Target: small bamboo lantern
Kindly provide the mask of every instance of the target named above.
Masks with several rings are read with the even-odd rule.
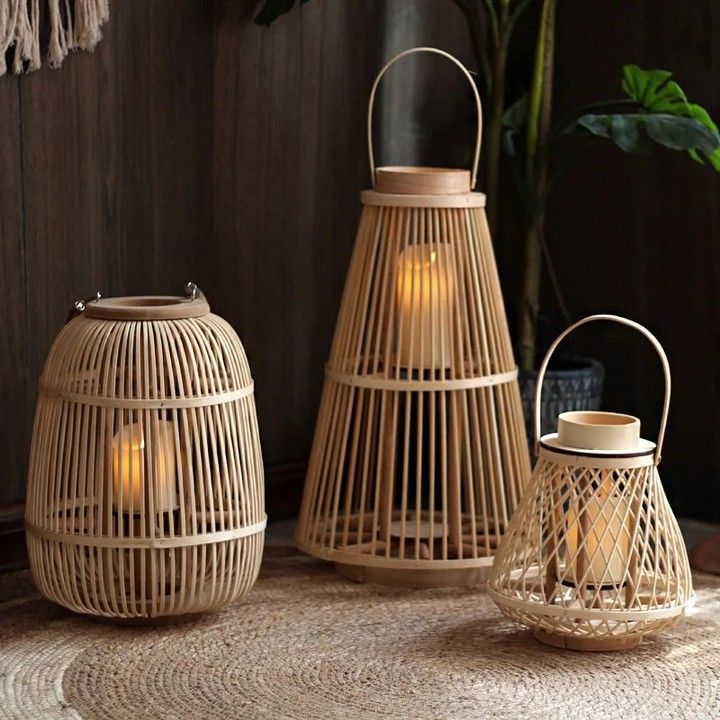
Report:
[[[481,146],[481,102],[470,74],[456,58],[434,48],[414,48],[398,55],[379,72],[369,98],[368,143],[373,190],[362,192],[363,211],[329,360],[296,536],[300,549],[335,563],[338,571],[353,580],[412,586],[473,585],[485,579],[499,541],[530,472],[515,365],[484,207],[486,197],[473,191]],[[478,131],[472,170],[414,167],[375,167],[372,140],[372,110],[377,87],[386,70],[399,59],[416,52],[431,52],[453,61],[470,82],[478,111]]]
[[[574,324],[558,337],[548,351],[539,371],[535,402],[535,429],[537,440],[537,460],[532,479],[503,539],[488,584],[489,593],[507,617],[531,628],[539,641],[555,646],[579,650],[610,650],[634,647],[646,634],[671,628],[693,601],[691,578],[684,542],[657,473],[670,402],[670,376],[667,358],[657,339],[639,324],[613,315],[593,315]],[[639,438],[640,421],[628,415],[599,412],[572,412],[559,415],[558,433],[540,437],[540,403],[543,378],[551,356],[561,341],[576,328],[597,319],[614,321],[633,328],[650,340],[660,357],[665,376],[666,390],[657,444]]]
[[[251,589],[260,566],[266,520],[263,493],[263,471],[250,372],[241,343],[230,325],[213,313],[195,286],[189,283],[190,297],[125,297],[76,303],[79,314],[67,323],[54,342],[40,380],[29,472],[26,523],[30,563],[36,584],[45,596],[77,612],[114,618],[135,619],[182,615],[225,605]]]

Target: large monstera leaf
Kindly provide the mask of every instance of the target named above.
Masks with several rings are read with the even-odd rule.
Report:
[[[298,4],[297,0],[266,0],[255,19],[255,23],[261,25],[269,25],[278,17],[289,12]],[[299,0],[300,6],[310,0]]]
[[[627,152],[641,152],[647,150],[653,142],[674,150],[686,150],[697,161],[703,163],[704,157],[716,170],[720,171],[720,134],[717,127],[706,110],[699,105],[688,102],[685,94],[669,72],[664,70],[644,70],[636,65],[626,65],[623,69],[622,90],[637,106],[631,113],[585,114],[578,118],[574,127],[594,135],[612,139],[619,148]]]

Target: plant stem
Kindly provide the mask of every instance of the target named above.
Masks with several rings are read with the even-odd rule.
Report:
[[[485,173],[486,211],[491,231],[496,231],[496,226],[499,190],[499,170],[502,130],[502,119],[505,96],[505,80],[508,50],[511,31],[509,4],[506,0],[501,0],[497,21],[496,41],[493,47],[491,62],[492,79],[489,110],[486,122],[486,158]]]
[[[542,263],[541,239],[544,232],[544,209],[547,179],[547,153],[543,151],[538,158],[538,149],[544,150],[549,135],[552,104],[555,21],[555,0],[544,0],[542,8],[536,51],[534,71],[528,110],[527,141],[528,222],[525,236],[523,289],[520,313],[519,346],[520,365],[522,369],[532,369],[535,363]]]

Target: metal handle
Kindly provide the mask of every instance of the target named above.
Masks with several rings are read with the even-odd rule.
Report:
[[[184,286],[184,291],[191,301],[193,301],[201,297],[205,297],[203,292],[196,283],[192,282],[187,282]]]
[[[86,306],[90,302],[98,302],[102,297],[101,293],[98,289],[94,295],[87,298],[75,300],[67,316],[66,322],[68,322],[76,316],[84,311]]]
[[[475,98],[478,120],[477,134],[474,157],[471,173],[471,189],[475,188],[479,163],[482,134],[482,109],[480,97],[475,83],[469,71],[459,60],[449,53],[434,47],[417,47],[403,51],[388,61],[378,74],[373,84],[369,99],[367,122],[367,135],[370,170],[373,188],[376,184],[376,170],[374,157],[373,144],[372,122],[374,102],[377,89],[382,78],[388,69],[395,63],[404,57],[409,55],[423,52],[439,55],[448,59],[458,67],[469,81]]]
[[[671,377],[668,359],[661,345],[655,336],[643,326],[638,323],[620,316],[609,314],[597,314],[582,319],[571,325],[557,337],[548,350],[538,372],[536,384],[534,418],[536,445],[536,453],[541,433],[541,418],[540,407],[543,381],[551,357],[558,346],[569,334],[579,327],[590,322],[601,320],[616,322],[638,331],[648,339],[660,357],[665,379],[665,396],[655,452],[655,464],[659,465],[666,427],[670,403],[671,385]]]

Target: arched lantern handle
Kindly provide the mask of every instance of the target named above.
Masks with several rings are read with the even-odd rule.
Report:
[[[540,440],[541,432],[541,414],[540,409],[543,381],[551,357],[561,342],[572,332],[581,326],[594,321],[612,321],[631,328],[639,332],[649,340],[660,357],[665,379],[665,394],[654,459],[657,466],[660,462],[667,422],[670,402],[671,388],[671,378],[669,364],[666,354],[660,343],[654,335],[643,326],[638,323],[620,316],[609,314],[596,314],[580,320],[570,326],[557,337],[548,350],[542,362],[537,376],[535,396],[534,419],[536,446],[536,451]]]
[[[378,74],[373,84],[369,98],[367,120],[367,134],[369,162],[373,188],[376,184],[376,170],[373,147],[373,135],[372,126],[374,102],[379,83],[384,75],[391,66],[401,59],[409,55],[420,53],[429,53],[438,55],[448,59],[459,68],[469,82],[474,96],[478,118],[478,122],[474,156],[471,172],[471,189],[475,188],[479,163],[482,134],[482,109],[480,96],[472,76],[465,66],[455,57],[449,53],[434,47],[416,47],[404,51],[398,54],[385,64]]]

